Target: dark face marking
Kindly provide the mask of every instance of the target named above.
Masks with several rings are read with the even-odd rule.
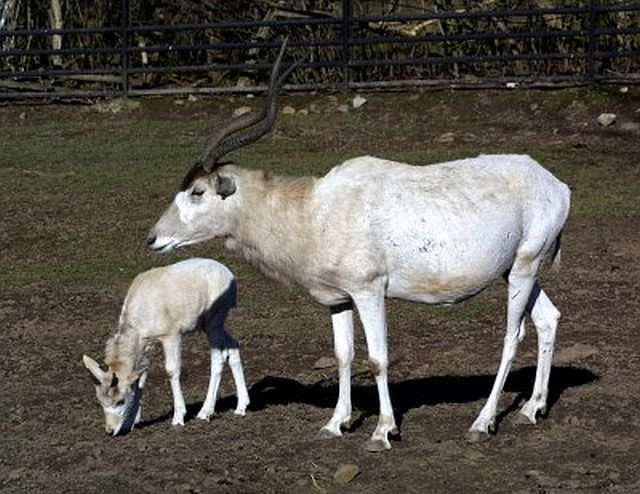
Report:
[[[187,173],[184,178],[181,187],[180,191],[186,191],[190,187],[194,180],[209,175],[214,172],[221,167],[232,163],[232,161],[226,161],[217,163],[212,167],[210,171],[206,171],[201,163],[195,163],[192,167]]]
[[[196,163],[187,173],[184,178],[181,187],[180,191],[186,191],[190,187],[194,180],[210,174],[206,171],[200,163]]]

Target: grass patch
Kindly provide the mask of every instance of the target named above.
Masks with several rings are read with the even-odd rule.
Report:
[[[241,261],[226,255],[219,243],[209,243],[162,259],[148,253],[144,245],[145,234],[176,192],[182,176],[199,153],[202,135],[206,133],[205,109],[196,118],[184,113],[173,117],[169,101],[143,101],[143,111],[117,115],[98,115],[77,107],[50,106],[29,110],[29,119],[15,119],[4,129],[0,147],[0,207],[3,211],[0,245],[4,254],[0,258],[0,296],[11,297],[34,284],[70,290],[102,289],[125,282],[144,269],[194,255],[215,256],[233,265],[242,277],[253,280],[257,272]],[[366,153],[419,164],[451,160],[489,152],[528,152],[573,188],[572,216],[593,222],[610,216],[633,217],[640,215],[640,194],[636,193],[640,177],[640,146],[632,141],[584,149],[551,147],[538,138],[527,144],[509,142],[492,147],[479,143],[433,144],[435,137],[445,130],[480,132],[499,123],[502,115],[491,111],[499,105],[517,108],[540,96],[521,93],[471,94],[426,93],[414,99],[409,95],[373,95],[360,113],[319,113],[280,119],[277,132],[229,156],[240,163],[293,175],[321,175],[343,160]],[[574,91],[543,95],[549,108],[564,108],[576,99],[587,105],[620,104],[620,94]],[[447,123],[420,112],[420,105],[437,110],[453,100],[462,100],[463,111],[453,112]],[[318,97],[317,107],[321,112],[336,104],[349,104],[350,95]],[[468,317],[482,316],[486,307],[469,302],[453,313]],[[415,110],[416,124],[409,126],[396,115],[399,102]],[[292,97],[294,106],[306,105],[306,98]],[[285,292],[279,292],[275,298],[287,299]],[[3,114],[0,108],[0,121],[11,120]]]

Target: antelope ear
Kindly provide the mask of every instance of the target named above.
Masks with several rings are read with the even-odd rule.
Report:
[[[230,177],[225,177],[215,173],[215,189],[217,194],[220,195],[223,200],[232,195],[236,192],[236,187],[234,179]]]
[[[90,357],[86,355],[83,355],[83,362],[85,366],[91,373],[94,381],[94,384],[99,385],[105,377],[105,372],[101,370],[99,364],[94,360]]]

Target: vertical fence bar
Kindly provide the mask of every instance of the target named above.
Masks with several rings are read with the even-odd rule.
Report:
[[[587,82],[591,85],[595,84],[596,72],[596,64],[597,40],[597,12],[598,0],[589,0],[589,7],[588,32],[587,72]]]
[[[351,35],[353,13],[352,12],[352,0],[343,0],[342,15],[342,31],[341,35],[342,49],[343,81],[344,88],[347,89],[351,86],[351,70],[349,64],[351,57],[350,53]]]
[[[129,74],[129,44],[130,22],[130,0],[122,0],[122,42],[121,65],[122,87],[122,96],[124,97],[128,96],[130,87]]]

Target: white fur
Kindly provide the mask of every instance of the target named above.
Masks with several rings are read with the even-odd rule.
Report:
[[[238,400],[235,414],[244,415],[249,402],[237,341],[223,327],[229,310],[235,305],[236,288],[233,274],[223,265],[215,261],[206,259],[190,259],[164,267],[153,269],[139,275],[133,281],[123,304],[119,322],[119,332],[108,341],[105,361],[109,371],[102,371],[94,360],[85,356],[84,363],[99,383],[96,387],[98,398],[104,409],[107,433],[117,433],[123,418],[124,407],[120,402],[131,393],[131,385],[140,377],[140,388],[144,386],[152,342],[161,341],[165,356],[165,368],[170,380],[174,404],[173,425],[183,425],[186,412],[186,407],[180,384],[181,354],[181,334],[198,328],[205,331],[209,341],[211,360],[210,380],[206,398],[197,417],[207,421],[213,413],[224,362],[228,362],[233,374]],[[117,378],[118,386],[112,386],[114,374]]]
[[[216,193],[216,174],[197,178],[170,206],[149,233],[150,248],[165,252],[178,246],[215,237],[226,237],[226,246],[238,252],[269,275],[284,282],[301,284],[316,300],[332,308],[335,349],[339,367],[339,398],[332,418],[322,430],[322,436],[338,436],[351,417],[350,368],[353,356],[353,304],[357,307],[365,331],[371,364],[375,371],[380,403],[380,421],[368,445],[369,449],[389,449],[388,434],[396,430],[387,382],[387,352],[385,296],[435,304],[454,304],[477,293],[502,276],[508,280],[507,325],[504,348],[491,396],[468,432],[471,440],[477,440],[494,427],[497,403],[520,337],[524,335],[524,315],[530,314],[539,335],[538,368],[532,398],[519,413],[530,423],[535,423],[537,413],[544,410],[558,313],[536,280],[545,256],[554,252],[569,213],[570,189],[527,155],[484,155],[473,158],[426,166],[414,166],[367,156],[348,160],[319,179],[277,177],[231,165],[219,167],[217,176],[234,183],[236,192],[224,199]],[[196,188],[205,193],[195,198],[188,194]]]

